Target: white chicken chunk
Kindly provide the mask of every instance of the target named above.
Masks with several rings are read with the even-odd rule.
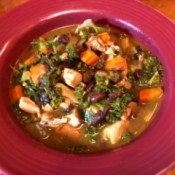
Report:
[[[112,59],[116,56],[116,52],[119,52],[120,51],[120,47],[118,45],[114,45],[114,43],[110,41],[111,42],[105,43],[98,37],[98,35],[96,36],[91,36],[87,42],[86,43],[87,47],[94,49],[92,50],[97,50],[106,54],[107,56],[108,54],[108,59]]]
[[[109,55],[108,56],[108,60],[111,59],[112,59],[116,56],[116,52],[119,52],[120,51],[120,47],[116,45],[115,46],[112,42],[111,45],[110,44],[107,48],[106,46],[105,54]]]
[[[91,36],[86,44],[88,44],[86,45],[96,50],[103,52],[105,52],[106,49],[104,44],[103,44],[102,40],[98,38],[95,36]]]
[[[28,113],[35,114],[40,113],[40,109],[38,105],[33,101],[29,98],[27,97],[21,97],[19,101],[19,108]]]
[[[41,115],[40,116],[40,124],[46,126],[53,127],[57,127],[63,124],[68,123],[72,126],[75,127],[79,126],[80,124],[79,114],[77,109],[75,108],[70,112],[71,113],[61,117],[57,117],[59,116],[58,111],[56,112],[57,111],[50,112],[46,112]]]
[[[76,126],[80,125],[80,122],[78,110],[76,108],[72,110],[70,114],[69,114],[64,117],[68,119],[68,123],[74,127],[78,127]]]
[[[64,61],[68,59],[68,54],[69,53],[65,52],[61,55],[60,56],[61,61]]]
[[[69,108],[70,104],[71,103],[67,103],[63,102],[61,104],[60,102],[60,107],[64,109],[65,110]]]
[[[85,28],[89,29],[88,28],[95,26],[94,25],[91,19],[89,19],[85,20],[82,24],[78,25],[78,26],[75,31],[75,33],[79,33],[81,30],[81,29]],[[81,33],[80,34],[81,36]]]
[[[120,140],[121,136],[124,131],[129,125],[129,121],[127,120],[123,121],[123,120],[119,121],[118,121],[113,124],[106,127],[102,130],[102,137],[105,141],[109,141],[111,144],[115,144]]]
[[[61,125],[62,124],[67,123],[68,119],[63,117],[64,118],[54,118],[52,114],[50,113],[44,113],[39,117],[41,118],[40,123],[42,125],[48,126],[51,127],[57,127]]]
[[[70,99],[65,97],[64,100],[64,102],[61,102],[59,106],[64,110],[66,111],[67,110],[70,108],[71,104],[73,104],[73,103]]]
[[[66,68],[63,70],[63,74],[62,75],[66,84],[74,88],[80,84],[82,80],[82,76],[80,72],[79,74],[79,72],[72,69]]]
[[[62,96],[66,97],[72,101],[72,102],[77,103],[78,103],[78,102],[74,94],[74,91],[68,87],[61,83],[57,83],[56,86],[56,87],[61,89]]]
[[[47,105],[42,105],[42,110],[46,112],[50,112],[54,110],[53,109],[50,104],[45,104]]]

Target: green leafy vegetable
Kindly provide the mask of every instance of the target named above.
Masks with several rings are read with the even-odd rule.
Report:
[[[46,40],[42,37],[38,38],[40,39],[34,41],[30,44],[32,44],[32,46],[36,52],[36,53],[40,53],[42,51],[47,49],[47,44]]]
[[[67,48],[66,46],[65,52],[67,52],[69,56],[69,58],[71,61],[75,59],[76,58],[78,58],[78,55],[76,50],[76,46],[73,44],[70,45],[69,44]]]
[[[86,91],[84,90],[84,86],[85,85],[81,84],[79,85],[75,88],[74,93],[77,99],[80,103],[82,105],[84,101],[84,98],[86,94]]]
[[[122,134],[121,139],[121,140],[125,142],[126,143],[130,142],[133,138],[133,136],[130,132],[126,131]]]
[[[97,75],[96,73],[95,77],[96,87],[95,85],[94,91],[101,92],[110,92],[110,85],[109,80],[107,76],[105,76]]]
[[[97,141],[99,137],[97,127],[91,126],[87,127],[87,128],[85,132],[85,137],[92,139],[91,140],[91,142],[96,142]]]

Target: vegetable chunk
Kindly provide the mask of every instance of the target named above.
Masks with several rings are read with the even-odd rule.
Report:
[[[23,96],[24,96],[23,89],[21,85],[17,85],[11,89],[10,93],[12,102],[14,103],[18,100]]]
[[[63,70],[63,75],[62,75],[66,84],[74,88],[79,85],[82,80],[82,76],[79,72],[72,69],[66,68]]]
[[[110,41],[110,34],[109,36],[108,32],[103,32],[105,33],[101,33],[97,35],[97,38],[101,39],[104,44],[108,44]]]
[[[106,61],[105,65],[105,69],[108,70],[121,70],[127,72],[128,67],[127,64],[126,59],[119,55],[119,56],[116,57],[112,59]]]
[[[30,70],[30,74],[35,85],[39,83],[39,77],[47,72],[48,69],[46,65],[40,64],[36,64],[38,65],[31,66]]]
[[[139,92],[139,98],[141,102],[149,102],[158,98],[161,97],[162,93],[163,95],[163,91],[161,87],[158,87],[154,88],[144,89]]]
[[[35,63],[36,59],[36,57],[35,56],[31,56],[26,60],[25,60],[23,64],[26,65],[30,65],[34,63]]]
[[[78,103],[78,102],[74,94],[74,91],[72,90],[68,87],[61,83],[57,83],[56,86],[56,87],[61,89],[62,95],[63,96],[68,98],[74,102],[74,103]]]
[[[122,121],[124,120],[122,120],[115,122],[115,123],[104,128],[102,132],[102,138],[107,141],[108,141],[112,144],[116,144],[120,139],[122,134],[124,131],[129,125],[129,121],[128,120]]]
[[[70,113],[71,114],[69,114],[64,117],[68,119],[68,122],[71,126],[76,127],[79,125],[80,125],[79,114],[77,109],[73,109]]]
[[[66,124],[62,125],[62,127],[56,129],[56,135],[57,133],[60,139],[65,141],[66,142],[72,143],[72,141],[75,145],[75,143],[79,143],[82,142],[81,138],[82,134],[81,130],[78,129],[74,127],[69,124]]]
[[[38,105],[36,105],[36,103],[27,97],[21,97],[19,101],[19,108],[26,112],[33,114],[40,113],[40,109]]]
[[[89,49],[85,50],[87,51],[82,52],[81,56],[81,60],[85,63],[90,66],[92,66],[96,64],[98,62],[99,58],[96,54],[96,53]]]

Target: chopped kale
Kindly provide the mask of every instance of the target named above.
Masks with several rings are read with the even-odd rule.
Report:
[[[142,69],[140,68],[135,70],[135,68],[128,73],[128,78],[130,82],[133,82],[137,84],[138,86],[149,87],[161,86],[162,82],[163,71],[162,66],[157,57],[153,56],[152,55],[151,53],[146,50],[144,50],[140,47],[136,47],[137,53],[136,55],[138,60],[140,56],[142,57],[143,61],[139,61],[143,68]]]
[[[79,85],[75,88],[75,89],[74,93],[76,97],[80,104],[81,105],[83,105],[85,98],[86,92],[84,88],[84,86],[85,85],[81,84]]]
[[[34,50],[37,54],[40,53],[42,53],[42,51],[46,51],[47,49],[47,44],[46,40],[42,37],[38,38],[40,39],[34,41],[31,43]]]
[[[57,35],[55,35],[50,38],[48,40],[47,44],[49,48],[52,48],[50,49],[54,52],[53,53],[57,54],[57,48],[60,43],[59,42],[59,37],[61,36]]]
[[[82,28],[81,31],[81,35],[80,35],[82,40],[86,40],[91,36],[88,29],[84,28]]]
[[[71,61],[79,57],[77,53],[76,46],[73,44],[69,45],[68,45],[65,50],[65,52],[67,52],[69,56],[69,58]]]
[[[110,29],[102,27],[95,25],[94,24],[93,29],[94,29],[96,34],[102,33],[105,32],[110,32]]]
[[[162,66],[156,57],[150,56],[146,58],[145,57],[143,64],[144,68],[143,69],[143,76],[138,80],[138,84],[141,86],[160,86],[162,81]]]
[[[106,78],[105,76],[95,75],[95,80],[96,84],[94,90],[94,91],[101,92],[110,92],[111,89],[110,86],[109,80],[106,75]]]
[[[92,139],[91,140],[91,142],[97,141],[99,137],[97,127],[91,126],[87,127],[87,128],[85,132],[85,137]]]
[[[133,134],[131,132],[127,131],[126,131],[122,134],[121,139],[123,142],[128,143],[133,139]]]
[[[136,97],[130,92],[126,90],[125,89],[125,93],[123,93],[123,95],[115,100],[113,100],[110,104],[111,108],[110,109],[110,118],[111,116],[113,120],[113,118],[119,119],[121,118],[123,113],[127,107],[129,103],[130,102],[134,100],[135,100]]]

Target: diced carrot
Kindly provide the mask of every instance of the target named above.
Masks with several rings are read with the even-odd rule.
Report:
[[[109,43],[110,39],[110,35],[106,32],[102,33],[101,33],[96,36],[101,39],[105,45],[106,44]]]
[[[67,142],[70,142],[77,143],[81,142],[80,138],[81,139],[82,132],[78,129],[68,124],[64,124],[61,128],[57,128],[56,131],[56,132],[61,140],[63,140]]]
[[[94,65],[98,62],[99,58],[96,54],[96,53],[89,49],[88,49],[82,53],[81,56],[81,60],[87,64],[87,65],[92,66]]]
[[[124,58],[120,55],[118,55],[118,56],[112,59],[106,61],[105,63],[105,67],[103,67],[107,70],[119,70],[126,71],[126,73],[128,68],[127,67],[127,63],[125,58]]]
[[[10,94],[12,102],[13,103],[14,103],[20,99],[20,98],[24,96],[23,89],[24,88],[20,85],[17,85],[10,90]]]
[[[29,65],[33,64],[36,60],[36,57],[35,56],[31,56],[22,63],[25,65]]]
[[[42,49],[44,50],[40,50],[40,54],[43,54],[41,53],[48,55],[49,54],[49,50],[47,49]]]
[[[144,89],[140,90],[139,95],[139,100],[142,102],[149,102],[158,98],[163,94],[163,91],[161,87],[156,87],[154,88]]]
[[[47,66],[42,64],[36,64],[38,65],[31,66],[30,71],[30,75],[35,85],[39,83],[39,77],[47,72]]]

